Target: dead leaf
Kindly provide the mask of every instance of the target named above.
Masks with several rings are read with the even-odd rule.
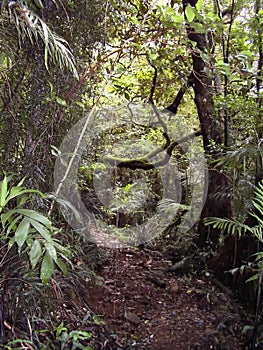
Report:
[[[170,285],[170,292],[173,293],[178,293],[180,289],[180,287],[179,283],[174,281],[175,282],[171,282]]]
[[[133,312],[125,311],[125,315],[124,315],[126,320],[134,324],[138,324],[141,323],[141,319],[134,313]]]

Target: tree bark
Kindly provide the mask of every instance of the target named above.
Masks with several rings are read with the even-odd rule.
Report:
[[[224,122],[217,117],[215,111],[215,107],[213,98],[214,94],[214,90],[212,80],[206,73],[206,68],[209,69],[211,62],[205,62],[201,55],[209,53],[209,46],[206,33],[198,33],[188,24],[186,28],[189,40],[196,43],[192,48],[193,77],[192,82],[192,87],[194,91],[194,99],[197,110],[201,128],[204,148],[207,157],[209,169],[209,174],[208,193],[201,217],[200,223],[198,229],[198,237],[197,242],[198,246],[204,246],[209,241],[216,247],[220,234],[219,230],[205,227],[202,220],[203,218],[211,216],[222,217],[229,217],[231,214],[231,205],[229,196],[224,195],[227,187],[227,177],[222,173],[213,169],[210,159],[214,160],[218,157],[222,156],[222,150],[225,143],[225,137]],[[183,0],[183,5],[184,11],[188,5],[195,7],[197,0]],[[219,189],[221,194],[220,198],[214,196]]]

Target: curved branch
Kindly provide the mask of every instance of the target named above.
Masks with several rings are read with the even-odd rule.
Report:
[[[134,159],[121,158],[108,156],[103,157],[102,161],[116,167],[120,168],[139,169],[146,170],[150,170],[164,165],[168,163],[174,149],[181,144],[190,140],[202,134],[201,129],[195,132],[178,140],[171,143],[168,147],[164,148],[158,148],[158,152],[157,150],[150,152],[144,156]],[[162,151],[167,151],[163,159],[159,161],[151,163],[148,159]]]
[[[102,161],[119,168],[126,168],[135,169],[150,170],[164,165],[168,163],[174,149],[181,144],[190,140],[198,136],[202,135],[201,129],[172,143],[168,134],[168,130],[167,126],[162,119],[159,112],[154,104],[153,100],[153,96],[156,84],[157,74],[157,68],[151,64],[150,60],[149,62],[150,64],[155,70],[149,102],[151,102],[154,112],[158,120],[157,125],[161,125],[164,131],[163,135],[167,142],[162,146],[158,147],[154,150],[141,157],[134,159],[120,158],[112,156],[105,156]],[[179,105],[183,97],[189,86],[193,85],[194,79],[194,75],[192,71],[188,77],[186,84],[179,90],[179,91],[175,99],[171,105],[166,108],[166,110],[176,113]],[[151,162],[150,159],[164,151],[167,151],[163,159],[159,161],[155,162]]]

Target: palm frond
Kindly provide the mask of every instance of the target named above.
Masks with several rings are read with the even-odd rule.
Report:
[[[7,5],[6,12],[2,9],[0,15],[2,22],[6,22],[7,20],[15,25],[18,35],[19,45],[22,47],[23,42],[27,39],[33,44],[41,40],[44,45],[44,61],[46,69],[49,70],[50,62],[57,63],[61,69],[65,67],[71,71],[77,79],[78,77],[74,56],[71,50],[67,41],[52,31],[48,25],[36,14],[25,6],[24,4],[20,4],[14,1],[11,5]],[[1,38],[0,42],[2,42]]]
[[[220,201],[221,200],[231,199],[233,196],[233,187],[232,189],[229,185],[227,188],[223,186],[217,186],[217,187],[213,193],[209,194],[209,198]]]
[[[241,146],[241,147],[237,149],[236,147],[225,152],[223,156],[219,158],[214,160],[215,165],[219,167],[225,166],[227,165],[231,165],[231,167],[242,168],[244,165],[244,161],[246,161],[250,159],[256,159],[258,155],[258,149],[256,145],[252,144],[248,145],[246,144]]]
[[[233,219],[225,218],[211,217],[204,219],[205,226],[211,225],[215,228],[217,228],[228,233],[230,236],[236,233],[240,236],[245,233],[249,232],[253,234],[259,241],[263,243],[263,184],[261,181],[255,189],[255,195],[252,201],[252,204],[257,211],[249,214],[256,219],[258,224],[252,227],[249,226],[237,220]]]
[[[227,234],[232,235],[236,233],[240,236],[245,233],[248,232],[253,232],[253,228],[249,227],[249,226],[234,219],[222,218],[214,217],[210,217],[203,220],[206,226],[211,225],[214,227],[212,228],[217,228],[225,232],[227,232]]]

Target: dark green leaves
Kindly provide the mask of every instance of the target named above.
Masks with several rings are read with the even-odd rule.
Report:
[[[42,254],[42,249],[41,245],[40,240],[36,239],[33,244],[31,248],[29,253],[29,257],[32,268],[33,269],[35,269],[36,266],[39,261],[40,258]]]
[[[18,251],[21,252],[21,250],[28,236],[29,232],[30,224],[27,218],[25,217],[19,224],[15,232],[15,242],[17,243],[18,247]]]
[[[0,185],[0,201],[1,205],[0,210],[0,224],[3,229],[2,233],[2,237],[8,241],[8,247],[10,248],[17,243],[19,254],[26,252],[32,269],[35,270],[39,264],[40,270],[40,277],[43,283],[47,283],[54,273],[55,265],[65,274],[67,270],[66,264],[62,261],[68,261],[69,254],[69,250],[61,245],[53,236],[59,232],[52,224],[48,217],[41,213],[31,209],[22,208],[29,200],[31,192],[39,193],[43,196],[40,192],[32,190],[27,190],[23,185],[23,180],[17,186],[8,186],[11,179],[5,176]],[[10,200],[17,201],[17,207],[13,209],[9,209],[9,204]]]
[[[40,271],[40,277],[43,283],[48,283],[48,282],[51,278],[54,271],[54,261],[52,257],[49,253],[50,252],[46,252],[43,258]]]

